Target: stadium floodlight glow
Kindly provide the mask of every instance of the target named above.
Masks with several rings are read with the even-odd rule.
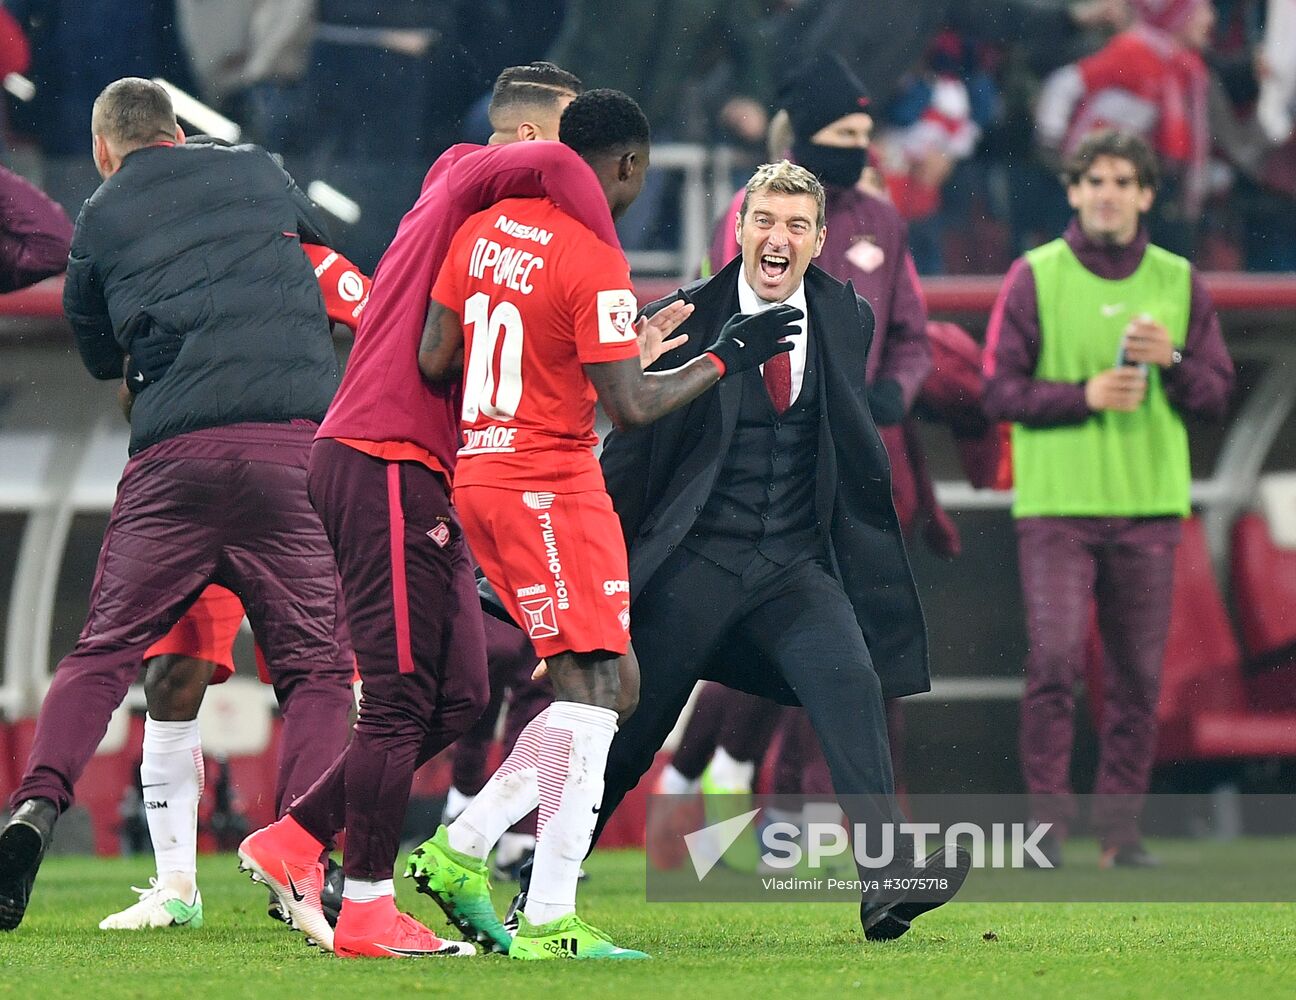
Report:
[[[3,88],[15,97],[24,102],[30,102],[36,94],[36,87],[30,79],[17,72],[10,72],[3,79]]]
[[[353,225],[361,219],[361,208],[358,203],[323,180],[313,180],[307,187],[306,192],[309,198],[318,206],[346,224]]]
[[[203,133],[228,142],[237,143],[241,137],[242,131],[239,125],[161,77],[154,77],[153,81],[166,90],[172,102],[176,116],[196,127]]]

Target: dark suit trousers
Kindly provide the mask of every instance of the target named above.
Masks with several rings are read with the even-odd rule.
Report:
[[[780,672],[805,707],[823,746],[838,796],[872,796],[874,801],[850,800],[842,803],[853,824],[894,818],[893,779],[881,686],[851,604],[837,580],[816,560],[808,559],[783,568],[757,555],[741,577],[682,547],[663,563],[631,608],[631,637],[641,670],[640,699],[635,713],[618,732],[609,751],[603,806],[594,839],[626,793],[639,782],[676,722],[714,650],[742,635]],[[878,806],[891,814],[879,817]]]

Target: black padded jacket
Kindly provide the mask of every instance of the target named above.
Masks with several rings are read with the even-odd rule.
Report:
[[[179,352],[166,374],[137,393],[132,413],[131,454],[187,431],[239,423],[322,418],[338,385],[338,367],[322,297],[298,235],[319,228],[308,203],[279,163],[259,147],[194,144],[150,146],[134,151],[84,205],[76,223],[64,293],[64,307],[85,364],[96,379],[120,379],[133,337],[171,333],[181,339]]]

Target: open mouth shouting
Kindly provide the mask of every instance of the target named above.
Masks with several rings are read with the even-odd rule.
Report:
[[[786,254],[767,252],[760,257],[760,269],[763,276],[772,282],[780,281],[789,268],[791,263],[790,259]]]

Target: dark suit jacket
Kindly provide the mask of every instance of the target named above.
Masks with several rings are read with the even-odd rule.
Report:
[[[810,335],[817,340],[821,415],[815,504],[818,523],[828,543],[831,570],[839,577],[854,608],[887,698],[929,690],[925,625],[891,497],[890,467],[867,405],[865,374],[867,351],[873,332],[873,312],[853,290],[812,265],[806,275]],[[739,403],[738,381],[726,380],[691,403],[643,429],[609,434],[601,456],[607,487],[622,524],[628,549],[632,601],[688,533],[711,492],[734,431]],[[648,315],[681,297],[695,304],[695,312],[680,330],[690,335],[687,343],[659,360],[656,368],[676,368],[711,344],[725,321],[736,312],[740,257],[711,278],[694,283],[646,308]],[[793,705],[797,700],[783,680],[751,650],[729,646],[708,666],[705,677]],[[632,619],[632,634],[642,628],[670,627],[670,623]]]

